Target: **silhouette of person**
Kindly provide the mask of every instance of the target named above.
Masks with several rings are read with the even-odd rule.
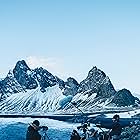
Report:
[[[38,131],[39,129],[40,122],[38,120],[34,120],[36,121],[33,121],[33,124],[32,122],[28,128],[26,135],[26,140],[41,140],[41,136]]]
[[[117,115],[114,115],[112,119],[113,123],[112,128],[109,134],[111,136],[112,140],[119,140],[120,138],[121,133],[122,129],[122,128],[119,121],[120,117],[120,116],[116,114]]]

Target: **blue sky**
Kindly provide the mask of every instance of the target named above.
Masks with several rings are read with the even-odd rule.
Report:
[[[1,49],[0,58],[0,77],[4,77],[10,69],[14,67],[17,61],[23,59],[27,61],[31,68],[42,66],[65,80],[70,76],[75,77],[79,82],[86,78],[89,70],[94,66],[96,66],[107,74],[110,78],[116,90],[117,89],[126,88],[133,92],[140,93],[140,78],[139,74],[140,70],[140,43],[139,39],[140,35],[140,17],[139,19],[140,11],[140,0],[0,0],[0,45]]]

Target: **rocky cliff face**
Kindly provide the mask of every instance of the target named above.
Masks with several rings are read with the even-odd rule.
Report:
[[[99,69],[96,68],[98,67],[93,67],[89,72],[87,78],[80,83],[80,86],[78,90],[79,93],[84,93],[85,91],[89,91],[90,89],[90,93],[92,90],[92,93],[97,93],[97,97],[106,97],[106,98],[114,95],[116,92],[108,76],[106,76],[106,74],[102,71]]]
[[[40,88],[41,86],[41,91],[44,92],[45,92],[45,88],[50,87],[51,87],[57,84],[56,78],[50,73],[46,70],[41,67],[40,68],[36,68],[33,73],[33,77],[37,80],[35,81],[38,81]]]
[[[65,83],[65,86],[63,94],[67,96],[70,95],[75,96],[77,94],[79,87],[79,85],[77,81],[73,78],[69,77]]]
[[[37,82],[32,76],[32,72],[30,68],[29,68],[24,60],[20,61],[18,61],[14,69],[13,70],[14,77],[15,77],[19,84],[27,89],[33,89],[37,88],[38,84],[37,86]]]
[[[32,70],[29,68],[24,60],[20,61],[18,61],[14,69],[13,70],[14,77],[15,77],[19,84],[27,89],[37,89],[35,88],[40,87],[40,90],[43,92],[45,92],[47,87],[51,87],[57,84],[61,86],[59,87],[64,87],[63,83],[65,82],[59,78],[54,76],[49,72],[45,69],[42,68],[42,67],[34,69],[35,70]]]
[[[113,98],[111,102],[112,103],[118,106],[125,106],[136,105],[136,101],[138,103],[140,103],[138,98],[134,97],[129,90],[125,89],[121,89],[123,90],[119,90],[118,93],[117,91]]]

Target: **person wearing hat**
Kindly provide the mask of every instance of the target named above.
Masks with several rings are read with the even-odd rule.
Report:
[[[41,136],[38,131],[40,128],[39,126],[40,124],[38,120],[34,120],[36,121],[33,121],[33,124],[32,122],[28,128],[26,136],[26,140],[41,140]]]
[[[109,133],[110,137],[111,135],[112,140],[119,140],[120,138],[121,133],[122,129],[121,124],[120,126],[119,117],[120,119],[119,115],[115,114],[117,115],[114,115],[112,119],[113,123],[111,131]]]

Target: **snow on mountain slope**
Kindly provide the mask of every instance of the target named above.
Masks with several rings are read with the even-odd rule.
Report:
[[[85,112],[92,112],[105,108],[103,107],[107,107],[107,106],[110,102],[111,98],[105,99],[107,98],[104,98],[96,97],[97,93],[93,93],[93,94],[89,96],[86,92],[82,94],[80,93],[79,93],[73,97],[72,101],[70,102],[74,102],[77,104],[75,105],[77,106],[75,107],[72,104],[68,104],[64,109],[63,108],[64,112],[73,112],[77,113],[75,112],[80,111],[76,109],[78,108],[75,108],[78,107],[79,109]]]
[[[60,101],[66,97],[66,96],[63,95],[61,90],[58,85],[55,86],[46,88],[46,92],[41,93],[40,88],[39,88],[32,90],[30,90],[24,93],[22,92],[15,94],[12,95],[2,102],[0,104],[0,110],[3,114],[4,112],[9,113],[24,113],[41,112],[52,112],[60,108],[59,101]]]

